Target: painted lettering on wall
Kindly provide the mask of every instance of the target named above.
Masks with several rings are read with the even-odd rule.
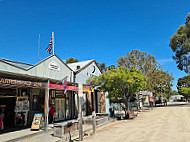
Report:
[[[0,78],[0,83],[3,84],[7,84],[20,86],[35,87],[45,87],[45,83],[41,82],[37,82],[22,80],[12,79],[1,77]]]

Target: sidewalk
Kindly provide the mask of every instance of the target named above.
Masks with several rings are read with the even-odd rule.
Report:
[[[62,141],[62,138],[57,137],[53,136],[53,124],[50,124],[48,127],[48,134],[45,133],[44,130],[35,131],[31,131],[30,128],[22,130],[11,132],[3,134],[0,135],[0,142],[55,142]],[[84,124],[86,125],[83,125],[83,133],[85,134],[89,134],[87,133],[92,132],[92,125],[88,124]],[[79,132],[77,131],[71,133],[71,138],[73,139],[77,139],[78,137]],[[106,123],[102,125],[106,125],[108,123]],[[100,127],[102,126],[98,126],[96,127]]]
[[[9,142],[14,141],[12,142],[17,141],[18,141],[24,138],[31,137],[37,135],[42,134],[44,133],[45,135],[44,130],[35,131],[31,131],[29,127],[28,129],[21,130],[7,133],[3,134],[0,135],[0,142],[11,141]],[[51,124],[49,125],[48,126],[48,131],[52,131],[53,125]]]

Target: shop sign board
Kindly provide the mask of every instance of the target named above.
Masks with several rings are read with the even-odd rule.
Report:
[[[0,77],[0,84],[6,84],[19,86],[32,87],[36,87],[45,88],[45,84],[47,83],[41,82],[37,82],[25,80],[15,79],[8,78],[4,77]]]
[[[40,129],[40,125],[42,117],[42,113],[36,113],[34,116],[31,128],[31,130],[39,130]]]
[[[60,72],[58,71],[60,71],[60,67],[55,61],[51,61],[53,62],[50,62],[48,68],[52,70]]]
[[[52,89],[65,90],[65,87],[61,84],[57,84],[49,83],[49,88]],[[78,89],[78,87],[69,85],[67,85],[67,90],[77,91]]]
[[[83,85],[83,92],[92,92],[90,88],[91,87],[84,87]]]

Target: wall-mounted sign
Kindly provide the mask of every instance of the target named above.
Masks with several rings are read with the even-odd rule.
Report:
[[[83,92],[92,92],[90,88],[91,87],[84,87],[83,85]]]
[[[57,71],[60,71],[60,66],[54,61],[50,62],[50,63],[48,67],[49,69]]]
[[[49,88],[52,89],[64,90],[66,88],[61,84],[57,84],[49,83]],[[74,86],[67,85],[67,90],[71,90],[76,91],[78,90],[78,87]]]
[[[42,82],[37,82],[22,80],[13,79],[2,77],[0,77],[0,84],[7,84],[19,86],[34,87],[39,87],[42,88],[40,87],[44,88],[46,83]]]

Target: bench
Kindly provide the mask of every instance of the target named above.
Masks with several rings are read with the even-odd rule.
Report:
[[[77,130],[78,130],[78,122],[79,124],[78,120],[68,120],[70,121],[66,121],[61,123],[55,123],[53,127],[54,129],[54,136],[62,138],[69,139],[67,138],[71,139],[71,133]]]

